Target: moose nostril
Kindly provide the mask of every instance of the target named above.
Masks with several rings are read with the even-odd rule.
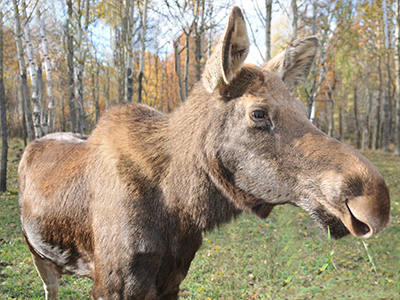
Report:
[[[350,213],[351,217],[351,224],[356,235],[360,237],[365,237],[371,232],[371,228],[365,223],[356,218],[352,212],[346,201],[346,205]]]
[[[357,233],[358,233],[362,236],[364,236],[370,232],[370,229],[368,225],[354,218],[357,223],[355,227]],[[353,223],[355,223],[354,221]]]

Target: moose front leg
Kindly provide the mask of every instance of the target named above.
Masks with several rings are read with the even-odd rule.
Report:
[[[45,291],[45,300],[53,300],[57,299],[59,289],[60,281],[60,274],[56,268],[51,262],[43,260],[34,254],[32,256],[33,262],[38,273],[43,282],[43,286]]]
[[[150,300],[157,299],[157,292],[155,286],[155,278],[161,263],[162,253],[137,253],[129,260],[116,259],[113,261],[102,260],[98,258],[95,262],[95,273],[93,291],[93,298],[98,300],[103,299],[112,300],[143,299]]]

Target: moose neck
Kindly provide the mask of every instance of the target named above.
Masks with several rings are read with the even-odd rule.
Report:
[[[211,132],[212,113],[218,102],[203,97],[206,92],[199,84],[194,90],[190,98],[176,111],[170,115],[170,121],[166,132],[170,157],[169,172],[163,185],[166,192],[167,205],[178,213],[185,228],[199,231],[210,230],[219,224],[227,222],[241,212],[211,179],[207,157],[210,151],[207,147],[207,140]]]

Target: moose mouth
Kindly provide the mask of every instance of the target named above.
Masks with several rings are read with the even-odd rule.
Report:
[[[328,211],[324,208],[318,208],[310,214],[311,218],[315,221],[324,232],[334,239],[339,239],[351,233],[354,237],[365,238],[371,237],[373,233],[370,227],[365,223],[358,219],[353,211],[346,201],[346,206],[347,210],[341,218],[334,215]]]
[[[350,232],[341,220],[337,217],[330,213],[324,208],[318,208],[312,212],[311,212],[310,216],[319,226],[327,235],[334,239],[339,239],[349,234]]]

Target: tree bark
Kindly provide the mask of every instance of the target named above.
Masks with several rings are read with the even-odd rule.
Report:
[[[105,110],[107,111],[109,109],[110,103],[110,80],[109,71],[109,67],[107,64],[106,69],[106,74],[104,90],[105,98]]]
[[[343,122],[343,108],[341,103],[339,106],[339,139],[340,141],[344,141],[344,137]]]
[[[97,92],[95,92],[99,90],[98,82],[99,84],[99,69],[98,67],[96,71],[93,70],[91,78],[92,82],[92,93],[93,101],[95,109],[95,117],[96,125],[100,117],[99,95],[99,93]]]
[[[379,85],[377,103],[376,107],[374,128],[373,137],[373,142],[372,146],[373,150],[376,150],[380,148],[379,141],[380,143],[380,138],[381,120],[380,116],[381,112],[381,108],[382,88],[382,77],[381,62],[381,58],[379,54],[378,57],[378,65]]]
[[[325,48],[326,47],[322,46],[320,60],[320,70],[319,74],[318,81],[314,87],[313,88],[314,91],[311,96],[311,104],[312,102],[310,116],[310,121],[314,124],[316,123],[316,119],[317,101],[317,95],[320,89],[322,82],[324,78],[325,71],[326,53]]]
[[[52,68],[48,51],[48,46],[45,27],[44,21],[41,17],[41,13],[39,9],[37,11],[37,17],[39,21],[41,41],[42,50],[44,58],[44,62],[46,75],[47,90],[48,104],[47,109],[48,107],[48,121],[50,130],[53,130],[54,126],[55,106],[54,102],[53,85],[52,72]]]
[[[190,28],[186,34],[185,32],[186,37],[185,42],[186,53],[185,60],[185,71],[184,75],[185,93],[185,101],[188,97],[189,89],[189,66],[190,60],[189,62],[190,56],[190,38],[191,30]]]
[[[295,0],[291,0],[292,16],[292,22],[293,34],[293,38],[295,41],[298,37],[298,12],[297,1]]]
[[[39,103],[38,92],[38,83],[36,67],[34,62],[33,53],[33,49],[30,36],[30,26],[26,10],[26,4],[25,0],[21,0],[22,8],[22,12],[25,23],[24,26],[24,35],[26,46],[26,53],[28,58],[29,74],[30,72],[32,91],[32,95],[31,97],[34,108],[33,111],[33,121],[35,133],[35,137],[38,138],[42,137],[42,133],[40,115],[41,111]]]
[[[37,80],[38,96],[38,100],[40,109],[41,131],[43,136],[47,134],[48,132],[48,120],[47,111],[45,103],[44,89],[42,68],[41,63],[39,63],[37,68]],[[38,61],[40,62],[41,61],[39,52],[38,55]]]
[[[266,35],[266,40],[265,44],[266,46],[265,61],[269,61],[271,57],[271,26],[272,12],[272,8],[273,0],[265,0],[266,10],[266,27],[265,31]]]
[[[330,116],[329,119],[328,136],[333,137],[334,135],[334,102],[330,100],[329,111]]]
[[[73,14],[73,7],[72,0],[67,0],[67,4],[68,8],[67,13],[67,23],[66,27],[67,45],[67,51],[68,73],[68,87],[69,101],[68,101],[70,113],[71,129],[72,132],[75,133],[77,132],[77,126],[75,98],[75,93],[74,70],[74,55],[73,34],[72,30],[73,26],[72,22]]]
[[[360,149],[361,147],[361,132],[359,123],[358,108],[358,103],[357,90],[357,86],[355,86],[354,89],[353,99],[354,101],[354,106],[353,104],[355,122],[356,136],[356,145],[357,149]]]
[[[18,5],[16,0],[13,0],[14,13],[15,25],[15,39],[16,41],[18,58],[20,70],[21,86],[22,95],[25,114],[26,127],[29,141],[33,141],[35,138],[34,128],[29,99],[29,91],[27,83],[26,69],[26,65],[24,55],[24,53],[21,36],[22,36],[21,29],[19,10]]]
[[[145,55],[146,47],[145,43],[147,24],[147,14],[148,0],[144,0],[142,11],[140,15],[141,15],[141,36],[140,40],[141,44],[141,49],[140,64],[138,80],[138,93],[137,102],[140,103],[142,102],[143,80],[144,75]]]
[[[363,131],[363,135],[362,150],[365,150],[370,148],[370,118],[372,103],[372,97],[370,89],[368,89],[367,104],[366,110],[365,121]]]
[[[132,102],[133,92],[133,24],[134,4],[134,0],[126,0],[125,15],[125,25],[123,29],[125,31],[122,36],[125,36],[126,60],[126,68],[125,87],[126,91],[125,92],[125,102]]]
[[[396,19],[395,42],[395,58],[396,78],[396,107],[395,130],[395,154],[400,156],[400,0],[396,0]]]
[[[178,49],[179,43],[179,38],[173,42],[174,49],[175,63],[175,71],[178,78],[179,92],[181,100],[181,102],[184,102],[185,98],[184,99],[184,94],[181,76],[180,57],[180,53]]]
[[[7,128],[6,101],[5,96],[3,69],[3,14],[0,8],[0,113],[1,125],[2,147],[1,159],[0,178],[0,192],[5,192],[7,188],[7,165],[8,151]]]
[[[388,92],[386,90],[385,94],[384,109],[384,138],[383,142],[384,150],[385,152],[389,152],[390,130],[390,103],[389,105],[390,100]]]
[[[78,63],[77,86],[77,91],[78,95],[77,102],[78,114],[77,119],[78,129],[79,133],[83,135],[86,134],[86,123],[84,107],[83,98],[83,77],[86,57],[87,53],[87,49],[83,45],[83,35],[87,32],[89,24],[89,0],[85,0],[84,5],[85,12],[85,16],[84,25],[81,24],[82,13],[81,9],[79,12],[78,21],[78,39],[77,43],[78,57]]]

